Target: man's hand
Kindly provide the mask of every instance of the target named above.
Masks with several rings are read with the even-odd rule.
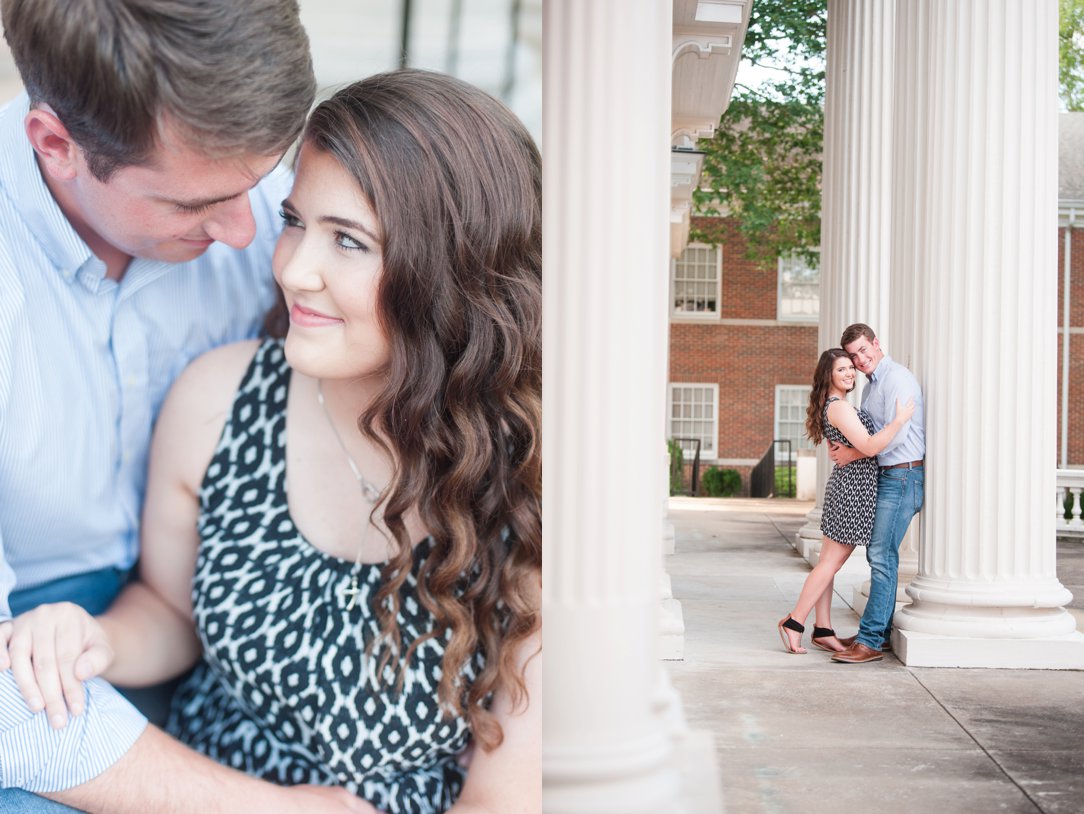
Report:
[[[36,713],[45,708],[51,726],[58,729],[67,725],[69,710],[72,715],[80,715],[85,707],[85,694],[82,682],[102,673],[113,660],[113,651],[104,632],[96,620],[79,606],[66,602],[40,606],[10,621],[0,624],[0,670],[10,668],[17,684],[30,710]]]
[[[857,449],[841,444],[830,442],[828,444],[828,454],[832,462],[839,467],[845,466],[860,458],[865,457]]]

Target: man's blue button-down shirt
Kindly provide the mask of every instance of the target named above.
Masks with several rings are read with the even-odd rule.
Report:
[[[28,104],[25,95],[0,110],[0,619],[9,616],[9,592],[108,567],[128,568],[135,562],[152,424],[171,382],[193,357],[216,346],[254,336],[275,296],[270,257],[281,226],[277,211],[289,188],[289,173],[278,169],[249,193],[258,233],[243,252],[215,243],[197,260],[177,265],[134,259],[119,283],[105,278],[105,265],[94,256],[63,215],[43,181],[22,126]],[[30,714],[8,670],[0,674],[0,788],[15,787],[41,792],[70,788],[102,773],[130,748],[146,727],[146,719],[103,680],[86,682],[87,709],[60,731],[49,726],[44,712]]]
[[[915,376],[906,368],[885,355],[871,375],[862,395],[861,405],[870,415],[878,432],[895,417],[897,398],[905,405],[912,397],[915,402],[915,411],[910,421],[877,457],[880,467],[921,460],[925,455],[924,406],[921,388]]]
[[[152,424],[171,382],[192,358],[220,344],[254,336],[274,296],[271,257],[280,226],[279,204],[289,191],[289,173],[279,168],[249,193],[258,234],[243,252],[216,242],[198,259],[178,265],[134,259],[120,283],[105,278],[105,267],[68,223],[43,181],[22,125],[28,105],[25,95],[0,110],[0,553],[0,615],[8,613],[8,592],[107,567],[128,568],[135,562]]]

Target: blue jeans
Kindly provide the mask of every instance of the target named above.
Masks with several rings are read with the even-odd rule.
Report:
[[[879,475],[876,512],[871,540],[866,552],[871,571],[871,583],[869,596],[860,624],[856,641],[878,651],[890,635],[897,591],[899,548],[914,515],[922,508],[924,497],[924,468],[882,469]]]
[[[31,588],[11,592],[9,599],[12,615],[17,616],[42,604],[66,601],[79,605],[92,615],[101,614],[107,609],[128,580],[128,571],[115,568],[108,568],[93,572],[60,579]]]
[[[18,789],[0,789],[0,814],[74,814],[77,810],[52,801],[38,795]]]

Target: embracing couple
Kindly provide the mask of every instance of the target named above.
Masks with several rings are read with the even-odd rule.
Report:
[[[895,607],[900,545],[911,521],[923,505],[925,439],[922,391],[913,373],[884,353],[872,328],[858,322],[844,329],[839,347],[822,352],[816,368],[806,420],[807,435],[816,443],[827,440],[834,465],[824,490],[821,527],[823,538],[819,561],[807,577],[794,609],[777,625],[785,650],[796,655],[807,652],[800,644],[810,610],[816,611],[812,645],[833,653],[832,660],[843,663],[865,663],[880,660],[890,645],[891,621]],[[857,635],[840,639],[833,633],[830,617],[834,577],[857,546],[865,546],[871,570],[870,592]],[[869,378],[858,410],[845,399],[855,385],[857,371]]]
[[[540,810],[540,711],[536,688],[541,640],[541,163],[530,134],[502,103],[454,77],[404,68],[346,85],[315,107],[311,54],[294,0],[0,0],[4,31],[27,92],[0,111],[0,809],[4,814],[274,811],[278,814],[524,814]],[[150,686],[183,675],[162,732],[111,686]],[[292,171],[277,165],[295,143]]]

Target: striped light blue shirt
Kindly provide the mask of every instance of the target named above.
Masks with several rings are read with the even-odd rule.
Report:
[[[915,402],[915,411],[907,425],[897,433],[877,458],[879,466],[887,466],[914,461],[922,460],[925,454],[924,405],[921,387],[911,371],[885,355],[878,364],[862,394],[862,408],[868,412],[878,432],[895,417],[897,398],[905,404],[913,398]]]
[[[93,679],[85,683],[86,707],[80,716],[70,718],[67,726],[60,730],[51,729],[44,712],[32,714],[22,701],[10,671],[0,672],[0,788],[19,788],[33,792],[56,792],[87,782],[113,765],[132,745],[145,730],[148,721],[102,679]],[[0,810],[4,810],[2,794],[0,791]]]
[[[192,358],[218,345],[254,336],[275,294],[270,261],[280,227],[279,206],[289,189],[289,172],[279,168],[249,193],[258,234],[243,252],[216,242],[198,259],[180,264],[134,259],[120,283],[105,278],[105,265],[94,256],[63,215],[43,181],[22,126],[28,104],[25,95],[0,110],[0,555],[0,614],[8,615],[8,592],[108,567],[129,568],[136,560],[139,521],[153,420],[171,382]]]
[[[105,279],[105,269],[67,221],[43,182],[22,126],[28,102],[23,96],[0,110],[0,619],[10,616],[9,592],[108,567],[127,568],[135,562],[152,424],[169,385],[192,358],[218,345],[254,336],[275,295],[270,261],[280,226],[277,210],[289,187],[289,172],[279,168],[249,193],[258,234],[244,252],[214,243],[201,258],[180,265],[134,259],[120,283]],[[97,776],[123,755],[145,729],[147,720],[103,680],[87,682],[87,709],[60,731],[50,728],[44,712],[30,714],[9,671],[0,673],[0,786],[43,792],[67,789]]]

